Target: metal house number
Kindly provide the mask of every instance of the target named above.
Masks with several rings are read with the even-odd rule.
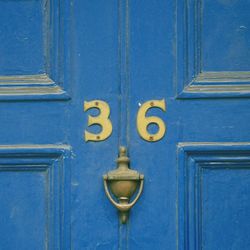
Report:
[[[151,100],[147,101],[141,105],[138,111],[136,120],[137,130],[141,138],[145,140],[145,141],[154,142],[158,141],[164,137],[166,130],[166,126],[163,120],[156,116],[146,116],[148,110],[154,108],[158,108],[165,112],[166,110],[166,104],[164,99],[160,100]],[[99,113],[97,116],[88,115],[88,127],[89,127],[95,124],[101,126],[101,132],[97,133],[92,133],[85,129],[84,136],[85,142],[90,141],[102,141],[107,139],[112,133],[112,123],[109,117],[110,115],[110,108],[108,103],[104,101],[100,100],[92,100],[90,101],[84,101],[84,110],[85,112],[89,110],[94,108],[98,109]],[[148,133],[148,126],[153,124],[157,125],[158,129],[156,133]]]

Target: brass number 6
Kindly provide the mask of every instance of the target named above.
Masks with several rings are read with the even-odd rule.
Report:
[[[90,126],[96,124],[101,126],[103,130],[99,133],[91,133],[86,130],[85,131],[85,141],[102,141],[106,139],[111,135],[112,131],[112,124],[109,118],[110,113],[110,109],[108,104],[106,102],[99,100],[94,100],[87,102],[86,100],[84,103],[84,111],[86,111],[92,108],[98,108],[100,112],[98,116],[88,116],[88,126]]]
[[[164,124],[163,120],[158,117],[154,116],[146,117],[146,115],[147,111],[151,108],[159,108],[164,111],[166,111],[166,107],[165,100],[163,99],[161,100],[151,100],[144,103],[140,108],[137,115],[137,129],[139,134],[144,140],[153,142],[159,140],[164,136],[166,129],[165,122]],[[158,127],[158,131],[154,134],[150,134],[147,129],[150,124],[156,124]]]

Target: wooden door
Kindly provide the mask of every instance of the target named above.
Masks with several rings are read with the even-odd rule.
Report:
[[[157,1],[121,0],[116,1],[98,0],[35,0],[5,1],[1,0],[0,5],[0,197],[0,249],[6,250],[63,249],[144,249],[248,249],[250,244],[249,232],[250,184],[250,139],[249,126],[250,66],[249,1],[231,0],[161,0]],[[145,184],[142,196],[131,211],[128,223],[124,225],[119,223],[116,210],[108,200],[104,192],[102,175],[115,168],[118,149],[122,144],[128,148],[132,168],[145,175]],[[154,123],[147,126],[143,120],[139,124],[147,128],[146,138],[138,131],[137,120],[138,113],[146,102],[155,102],[160,100],[166,104],[166,110],[151,106],[145,116],[156,116],[164,122],[166,129],[165,135],[154,142],[154,135],[158,133],[158,126]],[[98,137],[98,133],[103,130],[103,126],[88,126],[89,116],[99,116],[103,111],[99,108],[84,110],[84,103],[95,100],[105,102],[110,110],[110,116],[106,117],[112,125],[112,133],[106,138]],[[86,141],[85,130],[96,135],[95,140]]]

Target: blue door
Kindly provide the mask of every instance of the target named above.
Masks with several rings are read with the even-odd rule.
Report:
[[[105,249],[162,250],[169,249],[242,250],[250,248],[250,124],[250,20],[249,16],[250,4],[249,0],[160,0],[156,1],[144,0],[71,0],[2,0],[0,4],[0,195],[0,250],[60,250]],[[131,210],[126,224],[120,223],[115,209],[105,195],[102,175],[115,168],[119,145],[127,148],[132,168],[146,176],[142,196]]]

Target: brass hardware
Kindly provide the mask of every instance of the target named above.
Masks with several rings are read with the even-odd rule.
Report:
[[[143,188],[144,180],[144,176],[136,171],[129,168],[129,164],[130,160],[127,156],[127,151],[125,147],[120,147],[119,152],[119,156],[117,160],[117,169],[109,172],[103,176],[105,192],[107,196],[113,205],[119,210],[120,218],[120,223],[126,223],[129,215],[129,211],[135,204],[139,198],[142,192]],[[133,201],[129,203],[131,198],[135,193],[137,189],[139,189],[137,194]],[[112,194],[117,198],[118,202],[113,198],[109,191],[110,188]]]
[[[166,107],[165,100],[163,99],[161,100],[151,100],[146,102],[142,104],[138,112],[137,117],[137,128],[138,132],[141,137],[142,138],[147,141],[154,142],[160,140],[164,136],[166,129],[166,127],[164,122],[161,118],[154,116],[146,116],[147,111],[152,108],[158,108],[164,111],[166,111]],[[156,124],[158,127],[158,131],[154,134],[149,133],[147,129],[150,124]]]
[[[109,118],[110,114],[110,108],[108,104],[104,101],[100,100],[94,100],[87,102],[86,100],[84,103],[84,111],[86,111],[90,109],[95,108],[99,110],[99,114],[96,116],[88,116],[88,126],[90,126],[96,124],[101,126],[103,130],[99,133],[95,134],[96,133],[91,133],[86,130],[85,131],[85,141],[102,141],[106,139],[111,135],[112,131],[112,124]]]

